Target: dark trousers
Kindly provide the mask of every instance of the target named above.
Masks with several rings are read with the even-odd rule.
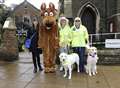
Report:
[[[84,62],[85,58],[84,60],[85,51],[85,47],[73,47],[72,50],[73,48],[73,52],[78,54],[80,59],[79,58],[79,62],[80,66],[79,64],[80,72],[84,72],[85,70],[84,66],[85,64],[85,60]]]
[[[41,69],[40,59],[39,52],[32,52],[32,57],[34,66],[34,70],[35,68],[36,70],[38,65],[39,69]]]

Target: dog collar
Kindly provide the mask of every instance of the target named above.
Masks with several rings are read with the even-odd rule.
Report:
[[[88,54],[92,57],[95,57],[96,54],[90,55],[92,54]]]
[[[68,61],[64,61],[66,62],[63,62],[63,66],[64,65],[72,64]]]

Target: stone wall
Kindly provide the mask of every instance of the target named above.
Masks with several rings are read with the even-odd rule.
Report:
[[[98,58],[99,56],[98,64],[120,64],[120,49],[105,49],[103,50],[98,50]]]
[[[109,49],[106,48],[102,49],[98,49],[98,58],[99,56],[98,63],[96,64],[105,65],[120,65],[120,49],[111,49],[113,48]],[[87,54],[86,52],[85,59],[87,59]]]
[[[12,18],[9,18],[5,21],[8,22],[9,20],[9,24],[5,25],[5,23],[3,27],[4,32],[3,35],[2,44],[0,48],[0,60],[4,60],[11,61],[18,59],[18,45],[16,35],[16,27],[15,26]]]

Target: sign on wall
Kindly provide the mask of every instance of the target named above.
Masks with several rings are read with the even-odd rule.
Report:
[[[4,0],[0,0],[0,3],[4,3]]]
[[[105,42],[105,47],[108,48],[120,48],[120,39],[106,39]]]

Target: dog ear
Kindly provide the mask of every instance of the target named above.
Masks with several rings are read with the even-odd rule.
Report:
[[[88,44],[85,46],[88,50],[90,47],[90,45]]]
[[[55,18],[57,18],[59,14],[58,13],[57,9],[55,9],[55,5],[51,2],[50,1],[49,6],[50,11],[51,11],[55,14],[53,15],[57,17]]]
[[[46,10],[46,5],[47,4],[43,3],[41,5],[41,10]]]
[[[61,58],[61,54],[60,53],[59,58]]]
[[[55,7],[53,3],[51,2],[49,3],[49,7],[53,12],[55,9]]]
[[[44,16],[44,14],[46,10],[46,4],[44,3],[42,3],[40,8],[41,8],[40,12],[41,16]]]

